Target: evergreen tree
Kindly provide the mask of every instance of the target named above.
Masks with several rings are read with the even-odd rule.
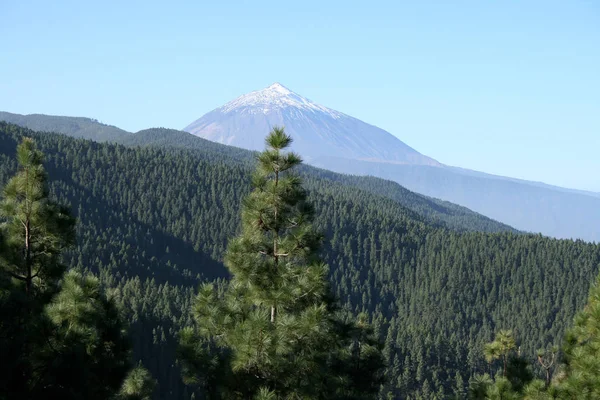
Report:
[[[523,388],[532,381],[533,378],[528,361],[521,356],[520,352],[515,352],[516,347],[516,341],[511,331],[507,330],[502,330],[497,333],[493,342],[485,344],[483,352],[486,359],[490,364],[494,361],[499,359],[502,360],[502,371],[493,379],[487,374],[477,376],[471,380],[469,394],[470,398],[475,399],[517,399],[521,398]]]
[[[469,383],[469,399],[476,400],[482,399],[486,399],[487,394],[489,389],[494,383],[491,377],[487,373],[482,375],[476,375],[472,377]]]
[[[42,153],[36,149],[32,139],[26,137],[17,148],[17,158],[20,169],[4,188],[3,198],[0,204],[0,216],[4,221],[1,226],[5,239],[3,251],[2,271],[16,281],[15,283],[23,286],[24,291],[30,300],[45,293],[50,294],[64,271],[64,267],[60,262],[61,252],[75,242],[75,221],[70,215],[68,208],[50,200],[48,196],[47,177],[42,163],[43,159]]]
[[[59,292],[46,307],[45,312],[53,332],[47,339],[48,346],[44,347],[43,351],[33,357],[36,372],[34,378],[44,382],[36,396],[66,399],[107,399],[119,392],[130,368],[130,345],[124,325],[114,302],[104,294],[98,279],[90,275],[84,276],[71,270],[62,279]]]
[[[2,359],[0,374],[0,399],[17,399],[59,398],[64,399],[109,399],[117,394],[130,366],[130,346],[120,313],[114,301],[106,297],[97,278],[70,272],[63,276],[66,267],[61,263],[62,252],[74,243],[75,219],[71,217],[68,208],[51,199],[42,162],[42,153],[36,149],[33,140],[25,138],[17,149],[18,171],[5,187],[0,207],[0,332],[0,352]]]
[[[258,156],[258,166],[252,178],[254,189],[242,204],[242,233],[230,242],[225,257],[225,263],[232,276],[225,292],[220,294],[212,284],[205,284],[200,288],[195,307],[196,328],[182,331],[180,356],[184,362],[185,379],[189,382],[204,384],[211,398],[244,399],[294,399],[375,398],[381,382],[382,358],[380,347],[376,345],[362,318],[355,324],[344,323],[340,320],[327,283],[327,266],[319,259],[319,250],[323,237],[312,226],[314,210],[306,200],[307,194],[298,175],[293,170],[302,162],[298,154],[283,152],[293,141],[281,128],[274,128],[266,139],[268,148]]]
[[[509,326],[520,333],[520,348],[544,378],[544,371],[536,367],[535,349],[564,336],[564,332],[587,299],[586,289],[599,271],[600,245],[576,240],[558,240],[537,235],[509,232],[490,234],[480,231],[497,232],[493,222],[459,207],[417,195],[391,182],[373,178],[343,175],[302,165],[298,170],[315,208],[315,225],[331,239],[324,244],[323,259],[329,266],[332,289],[344,310],[356,315],[363,311],[386,339],[389,381],[383,394],[390,393],[393,399],[416,398],[426,379],[434,396],[449,398],[456,385],[456,371],[468,382],[475,374],[489,372],[480,345],[491,337],[495,326]],[[36,145],[46,156],[50,197],[60,204],[71,204],[78,217],[77,244],[61,257],[67,267],[96,274],[104,287],[115,288],[115,298],[129,324],[135,360],[141,360],[158,380],[157,393],[158,398],[189,399],[193,389],[182,384],[179,364],[174,361],[178,331],[192,323],[192,307],[198,282],[226,278],[226,271],[221,262],[229,237],[233,237],[239,224],[240,201],[250,190],[250,170],[254,165],[255,153],[189,137],[176,131],[154,130],[133,135],[139,147],[102,144],[45,132],[39,133],[0,121],[0,186],[4,186],[18,170],[14,149],[24,136],[35,138]],[[17,312],[20,306],[5,306],[26,298],[23,283],[2,272],[0,284],[0,341]],[[23,336],[42,329],[28,329],[11,323],[14,334],[2,351],[2,376],[20,377],[11,367]],[[494,371],[503,369],[499,360],[495,362]],[[151,136],[165,141],[146,142]],[[557,367],[553,382],[562,375]],[[197,399],[205,397],[197,390]]]
[[[32,360],[46,347],[50,328],[44,316],[43,308],[55,292],[60,278],[65,269],[60,260],[61,251],[73,244],[75,220],[71,217],[67,208],[49,199],[46,174],[42,164],[43,157],[31,138],[25,138],[17,147],[18,172],[6,184],[0,204],[0,231],[2,239],[0,257],[0,290],[2,294],[0,334],[0,353],[3,359],[0,368],[0,392],[9,394],[15,398],[28,396],[43,384],[36,376],[37,372]]]
[[[490,363],[497,359],[501,359],[503,363],[502,377],[506,377],[507,373],[507,368],[510,354],[516,347],[516,343],[511,331],[507,330],[502,330],[497,333],[494,341],[485,345],[484,348],[484,353],[486,360]]]
[[[117,400],[151,400],[156,384],[156,382],[145,368],[140,363],[138,366],[129,371],[129,372],[121,387]]]
[[[590,291],[588,302],[582,311],[577,314],[574,320],[574,326],[566,333],[563,347],[564,363],[562,372],[558,378],[558,386],[562,398],[593,399],[600,399],[600,278],[598,278]]]

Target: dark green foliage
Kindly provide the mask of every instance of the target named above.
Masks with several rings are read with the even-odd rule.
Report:
[[[501,330],[497,333],[494,341],[489,343],[484,346],[484,353],[487,362],[491,364],[494,361],[500,359],[503,367],[502,372],[503,377],[507,377],[507,368],[509,359],[516,348],[516,343],[511,331],[507,330]]]
[[[518,350],[517,344],[512,332],[508,330],[501,330],[497,332],[494,341],[484,345],[483,353],[492,371],[498,363],[500,367],[494,380],[488,374],[478,375],[471,379],[469,391],[469,397],[473,399],[517,399],[521,398],[521,393],[524,387],[533,380],[533,375],[528,361],[522,357]]]
[[[326,170],[302,165],[299,169],[302,175],[306,174],[311,177],[317,177],[335,182],[345,186],[354,187],[364,191],[389,198],[410,210],[415,212],[414,217],[423,218],[435,224],[444,225],[450,228],[463,231],[498,232],[517,232],[513,228],[476,213],[464,207],[448,202],[428,197],[409,191],[395,182],[369,176],[359,176],[343,175]],[[161,148],[172,148],[192,150],[206,159],[225,159],[238,164],[250,165],[254,159],[254,153],[250,151],[218,144],[195,136],[186,132],[161,128],[142,130],[132,135],[120,137],[116,142],[130,146],[139,146]]]
[[[598,278],[590,291],[588,301],[583,310],[576,315],[573,326],[567,332],[563,346],[564,358],[564,365],[556,383],[562,398],[595,399],[600,398],[600,278]]]
[[[463,391],[474,374],[490,372],[481,350],[501,327],[510,327],[518,336],[522,354],[532,363],[534,376],[544,377],[536,364],[535,350],[549,343],[558,343],[575,315],[584,306],[589,282],[597,275],[600,256],[599,246],[581,241],[549,239],[541,236],[504,232],[496,234],[450,230],[406,208],[400,200],[391,197],[395,190],[349,184],[345,177],[321,170],[307,168],[300,171],[315,211],[314,225],[326,238],[321,257],[329,267],[331,289],[351,319],[365,311],[377,337],[383,339],[389,379],[382,387],[382,398],[448,398],[457,390],[457,372],[463,381]],[[114,300],[127,314],[135,361],[140,359],[158,381],[156,397],[188,399],[194,391],[181,383],[181,369],[175,362],[176,332],[192,323],[191,313],[195,287],[201,282],[229,276],[222,263],[228,238],[238,233],[241,199],[250,192],[250,157],[236,161],[241,150],[213,144],[218,149],[134,148],[96,143],[50,134],[41,135],[12,125],[0,124],[0,183],[4,184],[16,171],[14,148],[23,135],[32,136],[45,155],[51,196],[62,204],[69,204],[79,218],[76,247],[64,254],[67,266],[94,272],[104,286],[115,288]]]
[[[52,398],[91,399],[103,400],[109,398],[119,391],[130,367],[130,343],[115,303],[104,295],[97,278],[71,271],[62,279],[60,291],[46,308],[46,314],[53,332],[48,338],[48,347],[35,356],[36,373],[45,383],[40,389],[39,396]]]
[[[108,400],[117,394],[130,367],[130,345],[119,310],[112,299],[107,298],[97,278],[71,271],[64,275],[65,267],[61,262],[62,253],[73,244],[75,236],[75,222],[68,209],[50,198],[41,152],[37,150],[32,139],[24,138],[17,149],[18,170],[5,186],[0,207],[0,309],[0,352],[2,359],[0,366],[0,397],[8,399],[39,399],[44,398]]]
[[[512,389],[516,392],[521,392],[525,386],[531,382],[534,378],[534,377],[530,363],[524,357],[517,355],[510,358],[508,362],[506,375],[511,385]]]
[[[574,326],[567,331],[564,342],[562,364],[555,379],[551,380],[551,373],[557,359],[558,348],[554,346],[549,350],[540,349],[537,353],[538,363],[543,369],[545,381],[540,379],[534,379],[528,362],[519,355],[514,355],[515,342],[510,331],[499,331],[494,342],[485,345],[484,350],[487,360],[502,359],[504,368],[493,381],[487,374],[474,377],[470,382],[469,397],[473,399],[523,399],[527,400],[574,399],[600,399],[600,362],[598,362],[600,345],[600,276],[591,288],[588,302],[583,310],[577,314],[574,320]]]
[[[254,190],[242,201],[242,232],[229,243],[225,256],[225,264],[231,274],[231,280],[221,295],[211,283],[201,286],[195,307],[196,328],[187,328],[182,332],[180,357],[184,363],[184,379],[192,383],[201,382],[211,398],[239,399],[262,398],[293,399],[362,399],[375,398],[382,382],[383,362],[379,347],[369,332],[365,316],[356,325],[341,322],[332,302],[327,281],[327,268],[319,257],[318,251],[323,238],[312,226],[314,210],[306,200],[307,194],[294,170],[302,161],[296,154],[281,152],[291,144],[291,138],[280,128],[274,128],[266,139],[267,149],[258,155],[258,166],[252,178]]]
[[[3,272],[21,284],[30,301],[46,293],[52,294],[54,286],[64,270],[58,258],[63,250],[74,243],[75,235],[75,220],[70,217],[68,209],[48,200],[48,190],[46,182],[46,174],[42,165],[42,153],[36,150],[32,140],[26,137],[17,149],[17,158],[19,165],[19,171],[5,186],[0,208],[0,217],[4,221],[0,227],[5,237],[1,264]]]
[[[42,164],[42,154],[36,149],[32,139],[24,138],[17,149],[18,170],[4,187],[0,204],[0,294],[0,313],[2,320],[0,327],[0,353],[5,361],[1,362],[0,391],[14,398],[32,396],[49,382],[45,380],[43,364],[39,365],[37,358],[47,350],[48,341],[54,333],[52,324],[45,318],[44,308],[57,289],[58,282],[65,268],[60,261],[61,252],[74,242],[74,221],[66,208],[49,199],[45,171]]]
[[[491,386],[493,386],[494,382],[488,373],[481,375],[476,375],[471,378],[469,386],[468,394],[469,398],[474,400],[479,399],[485,399],[488,394],[488,391]]]

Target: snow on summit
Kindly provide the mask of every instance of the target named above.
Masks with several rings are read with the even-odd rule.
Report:
[[[224,113],[228,113],[234,111],[245,111],[253,113],[261,112],[265,114],[275,109],[290,107],[308,111],[329,113],[333,118],[339,118],[341,113],[317,104],[306,98],[293,92],[279,83],[275,83],[264,89],[243,95],[221,107],[219,110]]]
[[[206,114],[186,127],[184,131],[215,142],[253,150],[262,150],[264,146],[264,139],[273,126],[283,126],[293,139],[292,150],[299,152],[307,162],[317,164],[325,158],[337,158],[400,164],[439,165],[436,161],[419,153],[388,132],[347,115],[318,104],[278,83],[274,83],[268,87],[245,94]]]

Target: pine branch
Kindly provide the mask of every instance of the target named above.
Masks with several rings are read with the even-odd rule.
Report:
[[[27,281],[27,278],[16,274],[10,271],[4,271],[12,277],[19,280],[23,281]]]

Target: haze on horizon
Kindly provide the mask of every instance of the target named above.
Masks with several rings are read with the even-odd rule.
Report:
[[[317,103],[342,112],[389,131],[420,152],[445,164],[566,187],[600,192],[600,95],[600,5],[594,2],[504,2],[496,4],[467,1],[450,4],[443,2],[353,4],[346,2],[288,4],[283,2],[261,2],[260,6],[238,2],[181,2],[174,4],[151,2],[63,2],[59,5],[45,2],[8,0],[0,3],[1,27],[5,58],[0,65],[0,110],[22,114],[37,113],[91,117],[131,131],[157,126],[181,129],[191,121],[245,93],[265,87],[276,81]]]

